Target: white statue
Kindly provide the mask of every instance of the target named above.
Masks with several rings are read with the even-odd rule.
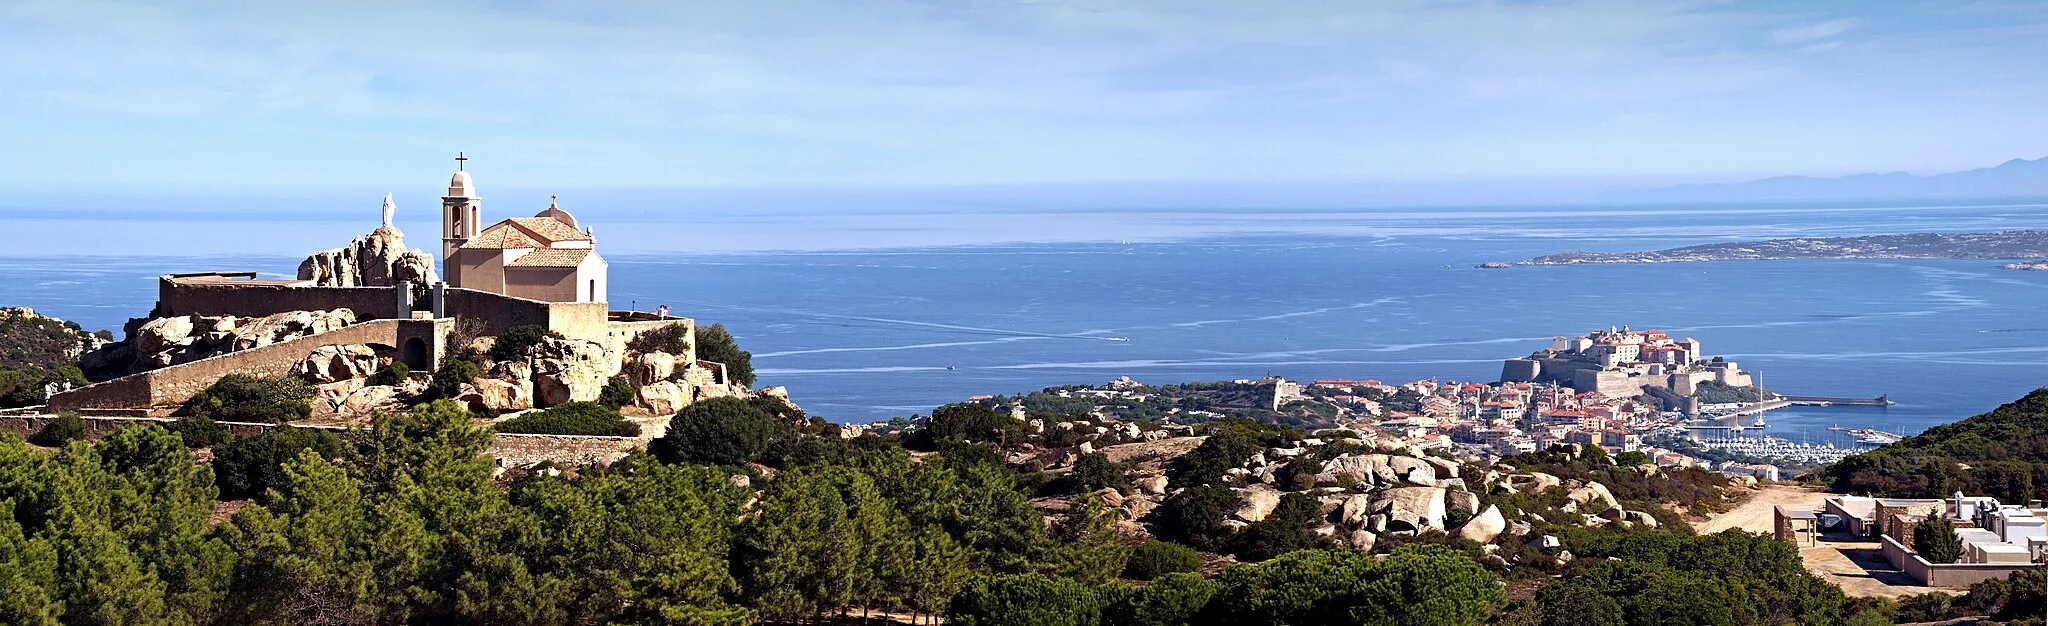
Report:
[[[393,224],[395,209],[395,205],[392,198],[392,194],[387,193],[384,199],[382,207],[382,226],[386,228],[393,228]]]

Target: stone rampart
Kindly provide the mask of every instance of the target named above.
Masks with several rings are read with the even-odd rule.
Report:
[[[174,277],[162,277],[159,284],[159,299],[153,317],[168,317],[184,315],[258,317],[294,311],[348,309],[354,312],[359,320],[409,318],[411,311],[400,311],[396,287],[321,287],[281,281],[241,281],[229,280],[207,281],[180,280]]]
[[[258,317],[293,311],[348,308],[361,320],[410,319],[414,312],[401,305],[397,287],[317,287],[302,281],[234,280],[206,276],[192,277],[165,276],[160,279],[158,304],[152,318],[188,315]],[[449,288],[444,291],[443,316],[463,319],[463,330],[478,336],[494,336],[520,325],[540,325],[572,338],[606,343],[613,330],[606,302],[548,302],[471,289]]]
[[[671,318],[663,320],[612,321],[608,323],[606,336],[607,348],[612,354],[622,355],[626,353],[627,345],[642,334],[681,324],[686,329],[686,337],[689,344],[686,354],[678,355],[677,362],[686,364],[696,362],[695,321],[687,318]]]
[[[262,376],[282,376],[316,348],[332,345],[371,344],[398,347],[402,335],[441,334],[431,330],[424,331],[408,328],[402,333],[401,327],[422,326],[437,328],[451,324],[444,320],[374,320],[315,335],[149,371],[60,393],[50,399],[51,410],[135,408],[179,405],[227,374],[240,373]]]
[[[567,337],[582,339],[606,344],[607,334],[610,329],[608,318],[608,304],[604,302],[547,302],[549,310],[548,328]]]
[[[565,468],[578,467],[591,464],[608,465],[645,446],[648,440],[633,437],[521,434],[501,434],[494,438],[487,452],[507,467],[525,467],[548,461]]]
[[[444,297],[444,315],[460,319],[463,331],[478,336],[496,336],[516,326],[529,325],[549,326],[552,321],[552,303],[513,297],[485,291],[456,288],[447,288]]]

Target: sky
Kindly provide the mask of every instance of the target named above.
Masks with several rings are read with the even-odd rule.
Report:
[[[1513,2],[1106,0],[502,2],[0,2],[0,190],[165,192],[410,185],[445,180],[456,151],[467,152],[481,185],[617,189],[1160,185],[1386,185],[1428,193],[1476,185],[1589,188],[1881,171],[1948,172],[2048,153],[2048,4],[2033,2]]]

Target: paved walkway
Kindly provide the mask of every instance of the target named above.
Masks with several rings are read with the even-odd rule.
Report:
[[[1893,568],[1883,557],[1879,543],[1864,541],[1836,541],[1830,538],[1823,540],[1819,546],[1802,548],[1801,557],[1808,570],[1841,587],[1847,595],[1858,597],[1883,597],[1896,599],[1933,591],[1957,591],[1920,586],[1906,574]]]

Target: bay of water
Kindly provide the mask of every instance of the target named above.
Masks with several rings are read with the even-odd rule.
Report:
[[[1990,409],[2043,385],[2048,348],[2048,272],[2006,271],[1992,261],[1868,260],[1475,268],[1477,263],[1577,250],[1620,251],[1783,236],[1975,231],[2041,227],[2047,205],[2011,203],[1986,206],[1531,207],[1485,209],[1004,211],[896,213],[774,212],[714,221],[623,211],[586,214],[612,264],[612,305],[646,310],[667,303],[674,313],[726,324],[753,354],[762,385],[785,385],[807,410],[839,421],[907,416],[978,394],[1013,393],[1127,375],[1149,384],[1259,377],[1496,380],[1501,361],[1548,345],[1549,338],[1624,324],[1699,339],[1707,353],[1736,360],[1784,394],[1892,397],[1892,408],[1801,407],[1770,413],[1771,434],[1820,442],[1832,423],[1910,433]],[[332,247],[375,226],[345,217],[283,220],[237,215],[161,217],[130,213],[117,220],[47,215],[16,221],[11,234],[25,244],[0,260],[0,305],[25,305],[99,329],[146,313],[155,299],[155,275],[179,271],[247,268],[287,274],[311,247]],[[432,234],[432,225],[400,222],[410,232]]]

